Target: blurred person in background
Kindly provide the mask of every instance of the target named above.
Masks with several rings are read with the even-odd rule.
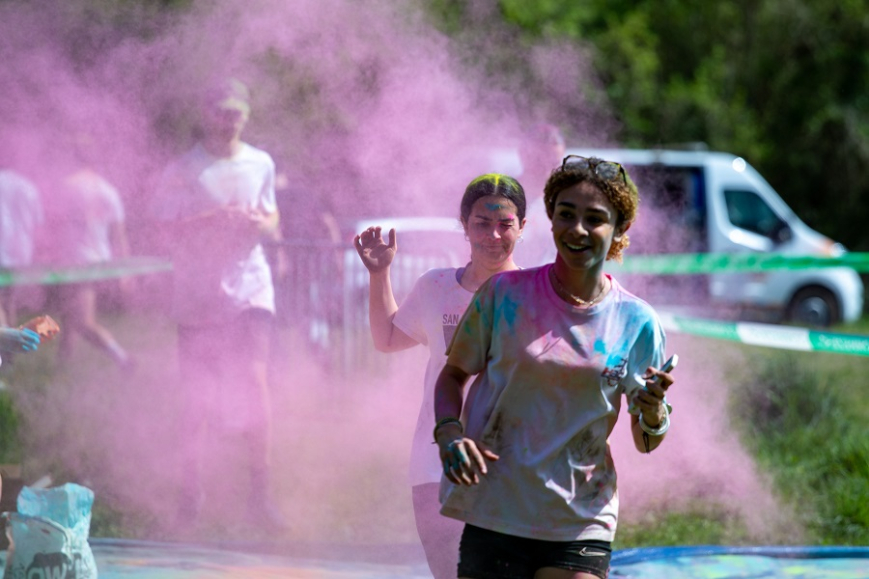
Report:
[[[250,115],[249,90],[240,80],[228,79],[207,88],[200,103],[201,137],[196,146],[164,170],[150,211],[164,233],[173,265],[172,315],[178,325],[178,357],[181,375],[183,480],[177,523],[187,527],[198,519],[206,498],[202,474],[207,426],[211,437],[222,432],[239,438],[245,449],[242,457],[249,473],[247,512],[251,522],[270,530],[283,530],[287,523],[272,500],[270,489],[270,439],[271,417],[268,386],[268,365],[275,301],[272,273],[261,241],[278,239],[279,215],[275,198],[275,165],[269,154],[240,140]]]
[[[556,256],[556,251],[552,243],[551,224],[547,214],[543,196],[543,188],[552,171],[560,165],[565,153],[565,139],[557,126],[545,123],[537,123],[527,128],[522,137],[519,149],[522,172],[517,177],[526,192],[528,203],[527,223],[522,239],[516,248],[515,257],[517,264],[522,267],[534,267],[553,262]]]
[[[47,207],[46,231],[44,238],[48,261],[52,264],[64,266],[83,266],[108,262],[129,255],[123,202],[119,191],[96,170],[99,163],[98,152],[92,136],[80,132],[70,138],[68,151],[72,157],[67,167],[52,167],[60,176],[52,183],[50,194],[51,202]],[[59,338],[58,356],[61,362],[67,362],[72,356],[77,336],[81,337],[110,356],[119,367],[130,370],[134,365],[132,357],[117,341],[110,331],[97,320],[98,308],[98,286],[96,282],[74,282],[51,286],[48,291],[50,308],[57,310],[63,330]],[[132,278],[121,278],[119,283],[122,295],[128,296],[132,290]]]
[[[434,431],[445,478],[441,487],[442,514],[466,522],[461,540],[459,574],[460,578],[573,579],[606,579],[617,524],[619,497],[609,438],[619,418],[623,399],[637,408],[629,417],[633,441],[639,452],[649,453],[660,445],[671,422],[665,393],[674,382],[671,375],[658,369],[664,361],[665,335],[656,313],[647,303],[626,291],[603,267],[607,259],[619,260],[628,243],[627,231],[636,217],[638,196],[625,171],[619,164],[569,155],[546,182],[544,197],[558,256],[553,264],[495,275],[478,289],[448,348],[446,362],[436,382],[434,402],[437,422]],[[463,387],[472,375],[477,376],[465,400]]]
[[[407,298],[399,307],[394,297],[390,280],[390,267],[398,249],[397,232],[390,229],[386,243],[379,227],[372,227],[356,236],[354,243],[361,260],[370,273],[369,319],[374,346],[381,352],[395,352],[421,344],[428,347],[430,356],[425,375],[423,400],[413,441],[409,476],[412,487],[413,505],[417,528],[431,571],[436,579],[456,578],[458,546],[462,528],[460,523],[439,514],[438,489],[443,469],[431,449],[432,428],[434,424],[434,382],[446,362],[445,352],[459,321],[479,286],[495,274],[518,269],[511,255],[525,223],[525,196],[521,185],[512,177],[489,173],[475,179],[467,186],[460,204],[460,220],[469,244],[471,259],[465,267],[433,269],[418,278]]]
[[[0,165],[0,268],[5,269],[25,268],[32,265],[39,229],[44,221],[44,213],[40,194],[35,184],[18,172]],[[17,313],[16,286],[1,286],[0,291],[0,326],[15,325]]]

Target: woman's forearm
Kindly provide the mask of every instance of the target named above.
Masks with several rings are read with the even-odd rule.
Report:
[[[636,449],[643,453],[650,453],[661,444],[666,434],[654,436],[647,433],[641,428],[637,415],[631,415],[631,424],[632,436]]]
[[[391,340],[394,328],[393,319],[398,309],[398,305],[393,295],[388,266],[385,270],[370,274],[369,307],[369,321],[372,338],[376,349],[383,352],[394,351],[391,347]]]
[[[457,418],[461,417],[464,386],[469,375],[459,368],[448,364],[443,369],[437,379],[435,386],[435,396],[434,405],[436,422],[447,418]]]

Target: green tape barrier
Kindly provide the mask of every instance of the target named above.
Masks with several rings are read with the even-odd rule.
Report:
[[[660,316],[665,330],[759,346],[802,351],[810,351],[869,356],[869,336],[824,332],[795,327],[745,322],[729,322],[678,315],[662,312]],[[674,254],[632,257],[626,260],[620,271],[631,273],[677,274],[752,271],[766,271],[780,269],[803,269],[846,266],[869,273],[869,253],[853,253],[834,258],[827,258],[812,256],[789,256],[769,254]],[[0,270],[0,286],[31,285],[49,285],[93,281],[166,272],[173,270],[169,260],[151,257],[132,257],[125,259],[83,266],[53,267],[38,267],[10,270]]]
[[[764,253],[670,254],[625,256],[623,264],[608,264],[616,273],[635,273],[665,275],[705,274],[714,273],[759,272],[781,270],[799,270],[836,267],[848,267],[864,273],[869,272],[869,253],[846,253],[838,257],[812,256],[804,256]]]
[[[760,253],[746,254],[671,254],[626,256],[623,264],[607,263],[615,273],[626,273],[668,275],[751,272],[809,269],[836,267],[850,267],[859,272],[869,273],[869,253],[847,253],[838,257],[800,256]],[[90,281],[171,271],[172,267],[170,261],[152,257],[133,257],[125,259],[83,266],[53,267],[49,266],[6,270],[0,269],[0,286],[46,284],[58,284]]]
[[[171,271],[172,267],[171,263],[164,259],[149,257],[132,257],[124,259],[87,265],[54,267],[50,266],[15,269],[0,269],[0,286],[41,285],[52,285],[103,280],[108,279],[157,273]]]
[[[826,333],[822,332],[810,331],[809,336],[813,351],[822,351],[856,355],[869,356],[869,337],[856,335]]]
[[[817,331],[806,328],[747,322],[729,322],[689,317],[662,312],[660,316],[662,324],[667,331],[689,334],[704,337],[734,341],[750,345],[792,350],[869,356],[869,336],[836,333]]]
[[[677,331],[710,338],[739,341],[739,337],[734,324],[720,321],[696,318],[678,317]]]

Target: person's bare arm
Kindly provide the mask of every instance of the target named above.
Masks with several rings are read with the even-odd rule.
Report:
[[[124,258],[130,255],[128,236],[127,236],[124,222],[115,222],[110,225],[109,233],[110,235],[110,241],[114,258]]]
[[[258,229],[263,238],[269,240],[277,240],[279,235],[279,231],[280,215],[278,211],[275,211],[270,213],[261,213],[257,221]]]
[[[434,402],[435,420],[439,422],[447,419],[460,417],[462,412],[464,387],[470,375],[457,366],[446,364],[436,380],[434,392],[435,398]],[[448,427],[444,426],[439,431]]]
[[[643,430],[640,424],[640,415],[649,429],[657,429],[670,419],[664,401],[665,392],[675,382],[670,374],[654,368],[648,368],[646,375],[646,388],[639,391],[635,400],[641,411],[639,415],[631,415],[631,428],[633,441],[637,450],[643,453],[649,453],[659,446],[666,436],[666,431],[659,435],[652,435]]]
[[[464,387],[470,375],[459,367],[446,364],[439,375],[435,385],[435,415],[436,423],[434,431],[435,440],[438,445],[445,476],[455,484],[468,486],[480,483],[480,477],[487,475],[487,461],[497,461],[499,457],[492,451],[483,447],[480,443],[464,436],[464,430],[459,418],[461,414]]]
[[[370,274],[369,303],[369,315],[371,335],[376,349],[381,352],[395,352],[410,348],[419,343],[394,325],[393,321],[398,308],[391,286],[389,267],[384,271]]]
[[[118,221],[110,224],[109,229],[109,240],[111,245],[112,255],[112,259],[121,259],[129,257],[130,253],[129,247],[129,243],[125,225],[123,221]],[[135,281],[133,277],[125,276],[118,279],[118,286],[125,301],[129,299],[134,290]]]
[[[382,352],[395,352],[415,346],[418,342],[396,327],[393,322],[398,306],[392,290],[390,278],[390,266],[397,250],[397,239],[395,230],[390,230],[388,244],[383,241],[380,227],[372,227],[354,238],[354,245],[363,263],[368,270],[370,279],[369,294],[369,319],[371,333],[375,348]]]

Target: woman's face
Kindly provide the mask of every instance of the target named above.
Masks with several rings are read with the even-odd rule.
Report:
[[[516,205],[511,201],[503,197],[493,195],[482,197],[477,200],[472,207],[468,219],[463,223],[471,248],[471,258],[474,263],[493,269],[500,266],[509,259],[524,226],[524,221],[520,222]]]
[[[552,222],[553,237],[559,255],[569,268],[584,270],[602,267],[613,241],[621,239],[625,231],[617,228],[618,213],[613,204],[598,187],[588,182],[583,182],[560,191],[555,200]]]

